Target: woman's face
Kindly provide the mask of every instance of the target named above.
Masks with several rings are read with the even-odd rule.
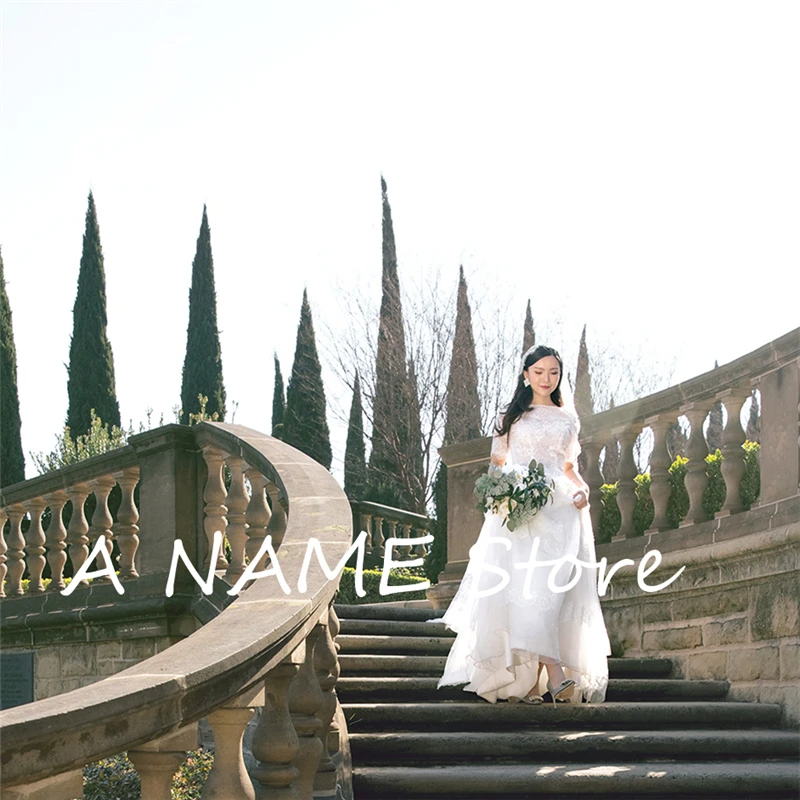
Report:
[[[533,393],[533,404],[553,404],[550,396],[559,383],[560,369],[558,360],[553,356],[545,356],[528,367],[522,374],[529,380]]]

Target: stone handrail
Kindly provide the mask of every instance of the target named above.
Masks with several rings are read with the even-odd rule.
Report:
[[[216,756],[203,798],[254,797],[253,785],[243,769],[241,737],[255,707],[264,706],[251,746],[258,766],[250,774],[255,785],[281,795],[311,798],[315,788],[335,791],[336,770],[327,748],[328,732],[338,706],[334,690],[339,670],[333,639],[339,627],[331,604],[337,585],[316,568],[309,570],[307,591],[298,593],[297,579],[309,537],[317,537],[330,564],[338,563],[352,542],[351,511],[346,497],[328,471],[302,453],[276,439],[236,424],[202,423],[191,428],[171,425],[133,437],[129,447],[2,491],[2,506],[14,525],[9,552],[19,556],[19,508],[33,511],[24,549],[33,584],[48,545],[63,553],[64,537],[57,520],[70,491],[77,502],[87,486],[97,493],[97,505],[90,529],[107,538],[135,535],[140,523],[143,545],[125,558],[136,574],[154,566],[153,556],[171,554],[174,539],[181,538],[202,575],[203,537],[191,529],[199,504],[207,542],[218,529],[230,540],[231,559],[216,562],[217,574],[234,583],[268,534],[273,536],[280,568],[292,591],[288,597],[273,577],[254,581],[219,614],[189,636],[147,660],[89,686],[0,712],[3,790],[19,797],[34,796],[42,781],[127,749],[142,781],[143,798],[167,797],[176,762],[177,739],[201,717],[207,717],[216,738]],[[116,524],[107,510],[107,476],[122,475],[123,499]],[[45,500],[51,506],[51,521],[44,544],[36,519]],[[134,478],[139,480],[141,519],[133,503]],[[201,495],[195,480],[202,471],[208,472]],[[226,493],[222,464],[230,469],[231,483]],[[16,590],[19,558],[15,556],[14,586]],[[194,482],[195,490],[188,499],[184,490]],[[54,790],[46,795],[58,800],[62,796]],[[252,488],[248,498],[244,477]]]
[[[367,532],[366,561],[369,565],[382,565],[385,553],[385,541],[390,538],[416,539],[425,535],[429,529],[430,519],[423,515],[368,501],[351,502],[355,527],[358,532],[363,531]],[[430,549],[423,544],[396,547],[392,556],[394,561],[407,560],[424,557]]]

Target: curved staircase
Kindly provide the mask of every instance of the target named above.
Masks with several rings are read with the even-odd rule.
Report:
[[[609,658],[610,680],[605,704],[492,705],[457,687],[435,689],[455,634],[441,623],[426,621],[443,615],[443,611],[377,605],[336,607],[341,623],[339,636],[341,676],[336,687],[348,724],[352,754],[355,800],[459,798],[595,797],[613,795],[654,798],[798,798],[800,732],[779,729],[781,707],[773,704],[725,701],[729,685],[724,681],[675,679],[670,659]]]

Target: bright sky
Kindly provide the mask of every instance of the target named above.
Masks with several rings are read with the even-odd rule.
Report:
[[[566,358],[574,358],[583,322],[598,339],[621,341],[676,363],[676,382],[736,358],[797,327],[800,196],[800,5],[796,2],[609,2],[420,2],[249,2],[237,1],[3,2],[0,239],[16,339],[23,442],[29,477],[36,473],[28,452],[50,450],[67,414],[66,369],[88,190],[94,191],[105,259],[109,325],[122,418],[139,423],[149,406],[169,422],[179,401],[192,261],[204,202],[208,207],[216,275],[224,376],[229,402],[238,401],[235,422],[270,430],[274,349],[289,376],[303,287],[307,285],[318,335],[341,322],[335,287],[365,285],[378,302],[381,264],[379,174],[386,176],[395,224],[401,283],[434,266],[455,282],[463,262],[472,295],[497,285],[521,323],[529,297],[538,329],[561,318]],[[337,475],[346,433],[329,410]],[[342,407],[350,400],[325,364],[326,392]]]

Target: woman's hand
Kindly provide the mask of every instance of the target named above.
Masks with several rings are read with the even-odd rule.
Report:
[[[588,489],[581,488],[576,491],[573,495],[573,502],[578,510],[586,507],[589,505],[588,498]]]

